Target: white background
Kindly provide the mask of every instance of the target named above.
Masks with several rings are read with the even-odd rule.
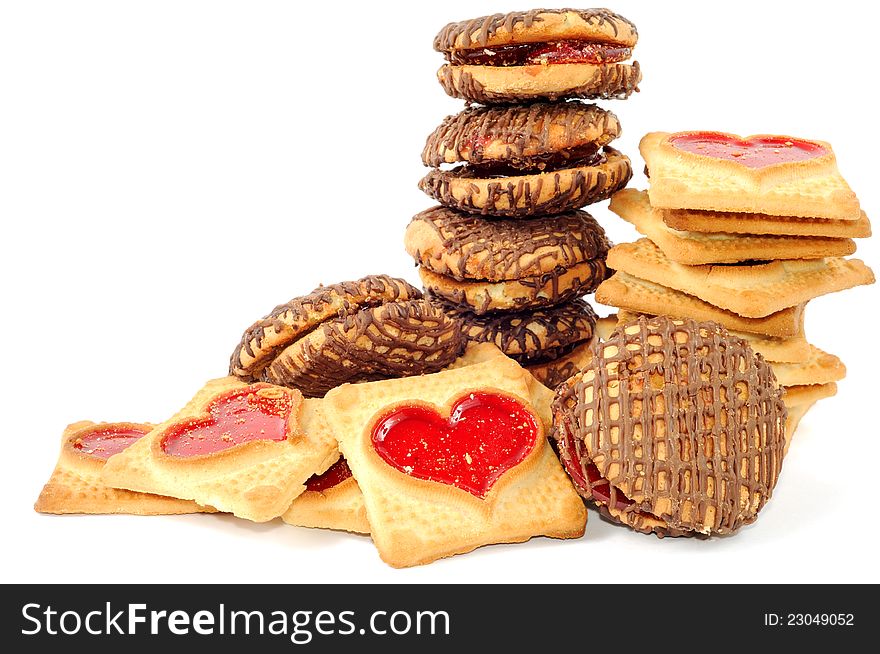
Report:
[[[651,538],[605,523],[592,511],[584,539],[489,547],[416,569],[395,571],[380,561],[368,538],[215,516],[153,517],[46,517],[31,507],[54,466],[61,429],[72,420],[162,420],[178,409],[207,379],[225,374],[228,357],[244,328],[281,302],[326,283],[382,272],[418,279],[401,243],[409,217],[432,204],[415,186],[423,171],[419,157],[425,138],[445,115],[459,111],[463,104],[447,97],[433,76],[443,57],[432,50],[432,37],[446,22],[525,7],[496,2],[445,0],[402,11],[390,3],[206,2],[5,2],[0,11],[0,202],[2,289],[3,523],[0,581],[233,582],[734,581],[880,581],[877,562],[878,396],[877,287],[864,287],[813,301],[807,311],[808,338],[847,362],[849,373],[837,397],[820,403],[802,422],[773,498],[757,522],[733,537],[706,541]],[[708,128],[740,133],[779,133],[831,141],[841,169],[869,213],[879,214],[876,73],[877,10],[862,2],[618,2],[612,7],[637,23],[641,37],[635,55],[645,70],[640,94],[604,104],[620,116],[625,133],[616,145],[642,167],[636,144],[645,131]],[[619,243],[637,235],[602,204],[590,209]],[[878,267],[877,239],[860,241],[857,256]]]

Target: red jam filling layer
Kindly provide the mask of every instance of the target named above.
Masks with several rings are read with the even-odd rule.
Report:
[[[334,464],[323,473],[319,475],[314,475],[307,480],[305,485],[308,491],[323,492],[336,486],[352,476],[351,471],[344,457],[340,457]]]
[[[413,477],[457,487],[483,499],[497,480],[508,470],[522,462],[535,447],[539,432],[539,424],[533,413],[517,400],[507,396],[489,393],[470,393],[453,403],[449,418],[444,418],[432,407],[416,405],[401,406],[382,416],[373,427],[371,437],[372,444],[379,456],[394,468]]]
[[[111,427],[100,428],[76,438],[72,444],[73,448],[82,453],[105,461],[114,455],[124,450],[141,438],[146,434],[146,430],[130,427]]]
[[[505,177],[550,172],[558,169],[595,166],[600,165],[606,161],[606,156],[595,144],[588,144],[579,147],[538,155],[516,159],[496,160],[483,160],[478,163],[468,163],[453,169],[459,177],[480,178]]]
[[[589,495],[595,501],[610,506],[612,502],[612,488],[610,482],[602,477],[599,470],[595,464],[588,462],[585,467],[581,465],[583,454],[579,445],[573,438],[568,430],[566,430],[566,443],[567,455],[561,457],[563,464],[575,483],[582,492]],[[635,503],[615,488],[613,492],[614,502],[613,506],[621,511]]]
[[[447,62],[458,65],[515,66],[549,64],[567,64],[572,63],[591,64],[616,63],[628,59],[632,53],[631,47],[614,44],[582,40],[564,40],[555,42],[525,43],[465,50],[455,50],[446,53]]]
[[[257,440],[283,441],[287,436],[288,425],[292,404],[290,394],[268,387],[253,386],[225,394],[212,401],[208,408],[209,417],[188,419],[170,427],[162,442],[162,451],[172,456],[186,457],[210,454],[225,450],[237,445]]]
[[[817,143],[784,137],[761,137],[743,140],[733,138],[728,135],[714,132],[695,132],[671,136],[668,143],[682,151],[709,157],[733,161],[750,168],[760,168],[776,164],[802,161],[826,155],[828,150]]]

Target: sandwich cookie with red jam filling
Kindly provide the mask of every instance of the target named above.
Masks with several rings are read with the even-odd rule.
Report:
[[[499,14],[448,24],[434,38],[434,49],[444,54],[448,62],[437,71],[438,80],[450,96],[484,104],[510,103],[544,98],[553,100],[565,97],[594,98],[625,98],[638,89],[641,74],[638,62],[627,63],[638,40],[635,24],[607,9],[536,9],[528,11]]]
[[[433,169],[420,181],[420,188],[428,195],[447,206],[469,212],[499,216],[524,216],[559,213],[606,199],[626,185],[632,174],[630,160],[607,145],[620,135],[620,123],[615,115],[596,106],[575,102],[563,102],[501,107],[471,107],[456,115],[448,117],[428,138],[422,154],[423,163]]]
[[[371,275],[355,281],[319,287],[307,295],[295,298],[275,308],[271,313],[248,328],[231,356],[230,374],[247,381],[262,381],[298,389],[307,397],[320,397],[339,384],[422,374],[440,370],[456,359],[464,344],[456,324],[424,299],[420,291],[403,280],[383,275]]]
[[[551,388],[566,379],[579,369],[578,363],[587,360],[597,318],[593,309],[586,301],[579,299],[553,306],[529,311],[491,314],[480,316],[440,300],[433,299],[449,316],[460,323],[463,335],[470,342],[494,344],[506,355],[520,363],[542,383]]]
[[[781,470],[785,440],[786,411],[781,388],[768,364],[745,342],[714,323],[643,317],[618,327],[607,340],[594,344],[592,362],[558,389],[554,403],[554,434],[561,460],[580,494],[597,506],[604,516],[641,532],[675,536],[729,534],[752,522],[771,496]]]
[[[602,228],[586,211],[575,211],[544,218],[505,220],[493,220],[439,206],[416,214],[408,225],[404,239],[407,252],[417,261],[422,282],[432,295],[480,315],[497,311],[524,310],[553,305],[591,292],[608,276],[604,258],[611,245]]]

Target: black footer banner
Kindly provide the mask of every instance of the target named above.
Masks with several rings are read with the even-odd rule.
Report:
[[[338,651],[343,647],[381,647],[383,651],[449,651],[450,647],[518,652],[537,647],[539,652],[610,645],[638,648],[741,646],[747,651],[756,645],[807,643],[812,646],[865,642],[864,637],[880,633],[874,587],[825,585],[781,586],[730,585],[273,585],[7,585],[0,603],[3,644],[43,648],[69,646],[87,647],[89,652],[119,652],[119,647],[137,643],[162,648],[163,652],[188,651],[195,646],[244,646],[255,652]]]

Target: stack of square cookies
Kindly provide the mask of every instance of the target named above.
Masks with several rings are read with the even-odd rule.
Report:
[[[493,343],[551,388],[572,375],[588,358],[597,318],[591,306],[582,299],[608,277],[604,259],[610,245],[601,226],[581,207],[606,199],[626,186],[632,174],[630,159],[608,145],[621,134],[620,122],[612,112],[582,100],[624,98],[634,91],[642,75],[637,63],[625,63],[637,41],[637,30],[629,20],[609,11],[559,9],[494,15],[448,24],[437,36],[433,45],[448,59],[437,75],[447,93],[472,103],[462,112],[447,117],[427,139],[421,159],[430,170],[418,186],[441,205],[416,214],[407,228],[404,245],[416,262],[427,296],[459,323],[468,341]]]
[[[854,239],[870,236],[870,224],[856,197],[838,171],[830,144],[781,136],[740,137],[714,132],[656,133],[646,134],[639,145],[650,181],[649,191],[624,190],[613,196],[610,208],[647,238],[611,248],[606,263],[616,272],[596,290],[597,301],[618,307],[621,322],[639,314],[659,314],[717,322],[744,339],[769,362],[786,393],[788,439],[802,416],[817,400],[836,394],[836,383],[846,375],[841,359],[807,342],[804,331],[805,304],[817,296],[875,282],[873,272],[860,260],[846,257],[856,250]]]

